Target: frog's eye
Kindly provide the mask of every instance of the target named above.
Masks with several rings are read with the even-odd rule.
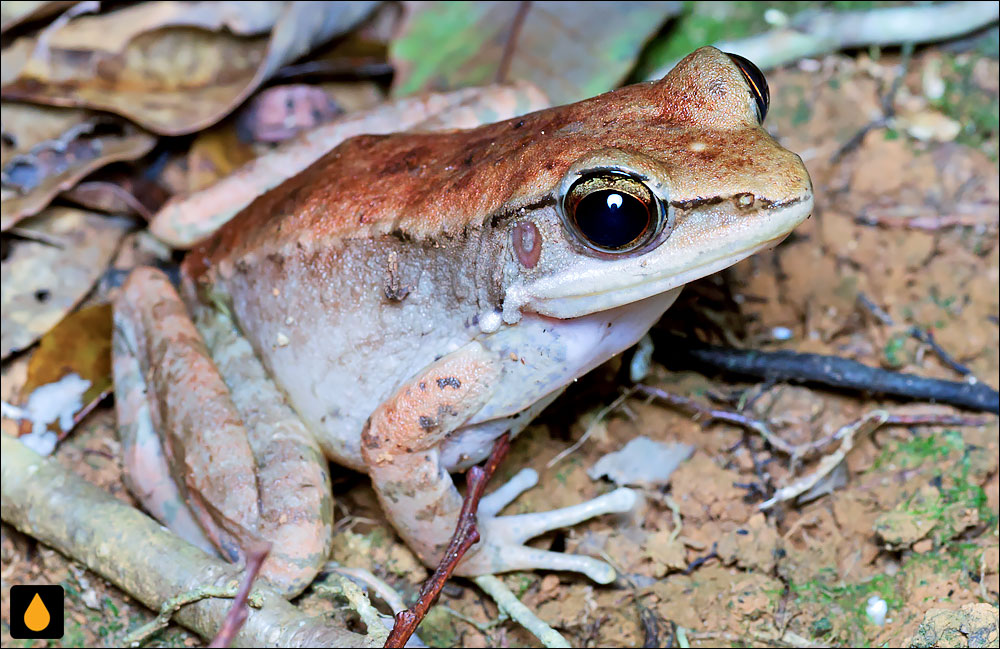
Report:
[[[767,113],[769,106],[769,88],[765,77],[758,67],[746,58],[732,53],[726,53],[730,58],[742,72],[750,88],[756,103],[758,115],[758,121],[762,123]]]
[[[563,203],[563,209],[569,228],[589,246],[603,252],[622,253],[633,251],[648,242],[656,233],[662,220],[660,203],[646,185],[632,177],[612,172],[598,172],[581,178],[574,183],[566,194]]]

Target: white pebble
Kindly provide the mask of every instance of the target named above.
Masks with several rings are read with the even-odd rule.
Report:
[[[885,624],[888,607],[887,602],[879,596],[873,595],[868,599],[866,607],[866,613],[873,623],[881,627]]]
[[[771,332],[773,339],[781,341],[790,340],[793,336],[792,330],[786,327],[779,326],[773,328]]]

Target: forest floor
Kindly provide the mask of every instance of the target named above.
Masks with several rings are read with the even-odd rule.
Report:
[[[887,426],[859,436],[826,490],[808,503],[787,502],[763,513],[758,506],[776,489],[814,471],[830,447],[794,463],[753,434],[726,423],[701,424],[687,415],[634,395],[602,419],[595,416],[624,390],[618,358],[583,379],[521,435],[494,479],[497,484],[527,466],[539,471],[540,483],[509,506],[505,513],[539,511],[569,505],[611,490],[615,485],[588,477],[588,467],[637,436],[693,445],[693,454],[664,485],[642,486],[643,504],[628,516],[607,516],[535,540],[533,546],[603,556],[620,571],[619,581],[604,587],[567,573],[513,573],[502,578],[524,603],[578,646],[710,646],[724,644],[772,646],[894,646],[927,643],[931,630],[944,634],[996,624],[1000,571],[997,420],[980,427]],[[841,147],[880,117],[900,60],[833,55],[768,74],[773,98],[767,125],[784,146],[801,154],[811,174],[817,198],[815,214],[781,245],[689,287],[655,331],[654,343],[673,330],[744,349],[812,351],[930,377],[964,379],[928,346],[908,333],[913,326],[932,332],[940,347],[994,389],[1000,382],[998,331],[998,177],[996,133],[981,142],[953,132],[954,124],[996,115],[997,60],[927,48],[915,54],[893,99],[897,115],[888,125],[872,128],[845,151]],[[644,383],[724,408],[742,404],[792,445],[807,445],[880,408],[894,413],[961,412],[951,408],[794,386],[734,383],[690,372],[670,372],[656,364]],[[152,614],[102,579],[4,525],[2,543],[3,585],[40,582],[67,586],[67,633],[60,646],[116,645],[127,631]],[[372,571],[408,597],[428,574],[392,532],[365,477],[338,470],[333,481],[339,509],[334,560]],[[430,646],[520,646],[536,641],[512,623],[493,624],[497,607],[469,581],[454,580],[418,632]],[[112,409],[103,406],[91,414],[55,455],[60,461],[125,500]],[[301,605],[361,628],[346,607],[307,591]],[[201,641],[176,626],[154,638],[155,645],[198,646]],[[550,468],[546,464],[589,429],[586,443]],[[3,646],[46,646],[11,639],[4,626]],[[865,609],[886,605],[884,620],[873,619]],[[928,101],[928,85],[944,90]]]

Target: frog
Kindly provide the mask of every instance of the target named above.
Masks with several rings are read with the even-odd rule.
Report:
[[[327,560],[334,532],[330,463],[368,474],[380,505],[397,533],[427,566],[437,565],[454,531],[463,500],[451,476],[486,458],[500,435],[517,435],[572,382],[637,342],[671,305],[684,285],[778,244],[813,211],[812,182],[799,156],[781,146],[762,125],[771,98],[762,72],[745,58],[706,46],[685,57],[662,79],[623,87],[587,100],[469,129],[356,136],[343,142],[302,172],[261,196],[183,259],[177,288],[164,272],[143,266],[132,271],[115,303],[113,349],[116,400],[128,485],[150,513],[195,545],[239,563],[252,548],[271,545],[261,575],[289,597],[303,591]],[[531,547],[527,541],[548,531],[635,508],[639,494],[625,486],[563,509],[504,516],[501,511],[538,480],[527,468],[481,501],[477,513],[480,538],[456,566],[455,575],[472,576],[518,570],[572,570],[602,584],[614,581],[615,569],[599,559]]]

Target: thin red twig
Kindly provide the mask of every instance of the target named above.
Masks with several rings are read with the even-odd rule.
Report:
[[[509,434],[505,433],[496,440],[491,453],[483,467],[473,466],[466,474],[467,490],[455,530],[447,549],[433,574],[422,586],[417,602],[407,610],[396,613],[394,626],[383,646],[387,648],[400,648],[404,646],[437,598],[445,583],[469,548],[480,539],[477,527],[477,516],[478,506],[487,484],[510,447]]]
[[[217,634],[208,646],[212,648],[222,648],[229,647],[238,632],[242,627],[248,616],[247,599],[263,563],[270,551],[271,543],[263,543],[252,548],[246,550],[246,572],[224,621]]]
[[[496,81],[499,83],[504,83],[509,81],[509,74],[514,52],[523,24],[531,3],[528,1],[521,1],[512,22],[496,74]]]

